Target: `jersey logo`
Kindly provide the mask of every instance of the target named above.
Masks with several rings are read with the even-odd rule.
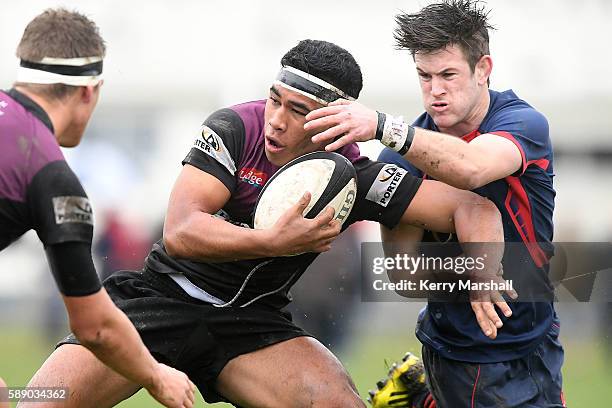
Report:
[[[204,129],[202,132],[202,136],[206,143],[216,151],[219,152],[220,150],[220,144],[217,140],[216,136],[211,133],[207,133]]]
[[[1,110],[2,109],[7,108],[8,104],[6,101],[2,100],[0,100],[0,116],[4,115],[6,113]]]
[[[262,188],[268,180],[268,176],[266,173],[255,168],[242,168],[239,173],[239,180],[246,183],[258,188]]]
[[[73,223],[81,223],[93,225],[93,217],[91,205],[87,197],[77,196],[59,196],[52,199],[56,224]]]
[[[201,135],[195,139],[193,147],[203,152],[211,157],[222,165],[234,176],[236,172],[236,166],[232,157],[220,137],[210,128],[204,125],[202,128]]]
[[[386,208],[392,198],[405,175],[406,175],[406,171],[393,164],[387,164],[382,167],[370,188],[366,196],[367,200],[374,202]]]

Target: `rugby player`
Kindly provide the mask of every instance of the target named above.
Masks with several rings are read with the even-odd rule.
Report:
[[[93,217],[90,203],[79,181],[65,161],[60,148],[78,145],[98,100],[101,84],[102,62],[105,52],[105,45],[96,25],[82,14],[61,9],[49,9],[36,17],[27,26],[17,49],[17,55],[20,60],[17,81],[12,89],[0,92],[0,250],[5,248],[30,229],[34,229],[43,244],[50,267],[67,309],[71,329],[84,347],[109,368],[147,389],[154,398],[168,407],[192,407],[195,389],[185,374],[157,362],[147,350],[129,320],[113,303],[101,285],[91,257],[91,243],[93,231]]]
[[[264,184],[281,166],[306,153],[323,150],[328,142],[312,143],[312,133],[303,130],[306,114],[339,98],[357,99],[362,87],[361,69],[349,52],[327,41],[304,40],[285,54],[276,80],[270,85],[268,98],[217,110],[206,119],[183,163],[183,168],[171,193],[162,239],[154,245],[141,272],[119,271],[103,283],[113,300],[132,320],[150,351],[162,361],[186,372],[209,403],[226,400],[243,407],[364,407],[349,376],[333,354],[294,323],[283,307],[290,302],[289,290],[319,253],[328,250],[341,229],[330,207],[314,219],[306,219],[301,215],[311,199],[308,193],[279,219],[271,229],[249,229],[256,199]],[[435,231],[456,232],[464,241],[503,242],[503,233],[499,212],[487,199],[436,181],[418,179],[396,165],[372,161],[360,155],[356,144],[349,144],[338,150],[357,168],[358,184],[356,203],[342,229],[359,220],[374,220],[391,229],[399,224],[427,225]],[[102,366],[72,335],[64,340],[32,380],[38,387],[62,383],[74,391],[70,405],[111,406],[135,393],[140,386]]]
[[[388,146],[379,157],[380,161],[397,164],[414,176],[439,180],[461,189],[470,190],[493,201],[502,214],[505,241],[518,243],[504,256],[503,271],[530,275],[525,288],[530,290],[537,282],[545,282],[552,250],[554,196],[552,147],[546,118],[511,90],[499,92],[488,88],[493,64],[489,51],[488,12],[476,2],[468,0],[448,0],[427,6],[417,14],[398,14],[395,35],[398,48],[409,50],[416,66],[425,112],[410,125],[400,118],[377,112],[355,102],[340,101],[308,114],[305,130],[328,129],[313,137],[313,143],[322,143],[340,137],[326,149],[334,150],[355,142],[379,138]],[[563,407],[561,371],[563,350],[559,340],[559,322],[551,300],[536,301],[528,296],[510,305],[512,318],[503,315],[490,320],[491,302],[429,303],[419,316],[416,335],[423,344],[422,352],[430,389],[440,407],[480,407],[499,406]],[[439,242],[439,236],[425,228],[404,224],[392,229],[383,225],[383,238],[388,241]],[[490,336],[483,335],[479,327],[489,326]]]

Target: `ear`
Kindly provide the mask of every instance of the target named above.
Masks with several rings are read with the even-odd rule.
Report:
[[[475,67],[475,74],[479,85],[486,85],[490,76],[492,71],[493,65],[492,59],[490,55],[483,55],[477,63]]]
[[[80,89],[79,94],[80,98],[83,103],[88,104],[92,102],[95,98],[94,96],[97,85],[96,86],[90,85],[86,85],[88,86],[83,86],[79,87]]]

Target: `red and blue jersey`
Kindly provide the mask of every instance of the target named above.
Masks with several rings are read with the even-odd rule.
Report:
[[[520,258],[522,274],[540,275],[539,281],[543,281],[548,271],[548,259],[552,256],[553,218],[555,191],[553,187],[553,155],[547,120],[544,116],[510,90],[503,92],[490,91],[490,104],[487,114],[478,129],[462,137],[468,143],[483,134],[494,134],[512,141],[516,145],[522,156],[522,166],[516,173],[473,190],[495,203],[502,215],[505,241],[520,243],[523,254],[507,251],[503,261],[505,271],[516,270]],[[481,332],[469,303],[448,303],[430,302],[420,315],[416,333],[420,340],[446,357],[457,360],[483,363],[509,360],[522,357],[537,347],[551,327],[558,324],[552,302],[512,302],[513,315],[509,318],[502,317],[504,324],[495,340],[490,340]],[[386,148],[379,157],[380,161],[398,164],[415,176],[427,178],[425,174],[392,150]],[[438,131],[433,119],[425,112],[414,121],[414,126],[431,130]],[[438,241],[439,236],[426,231],[423,241]]]

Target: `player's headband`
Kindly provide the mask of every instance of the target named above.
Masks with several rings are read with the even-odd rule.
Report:
[[[17,82],[41,84],[55,84],[59,83],[67,85],[78,86],[97,85],[101,79],[103,64],[102,57],[60,58],[55,58],[45,57],[39,63],[21,59],[17,74]]]
[[[280,70],[274,83],[279,85],[289,90],[299,93],[324,105],[326,105],[338,99],[346,99],[354,102],[355,99],[338,88],[315,76],[289,66],[285,66]]]

